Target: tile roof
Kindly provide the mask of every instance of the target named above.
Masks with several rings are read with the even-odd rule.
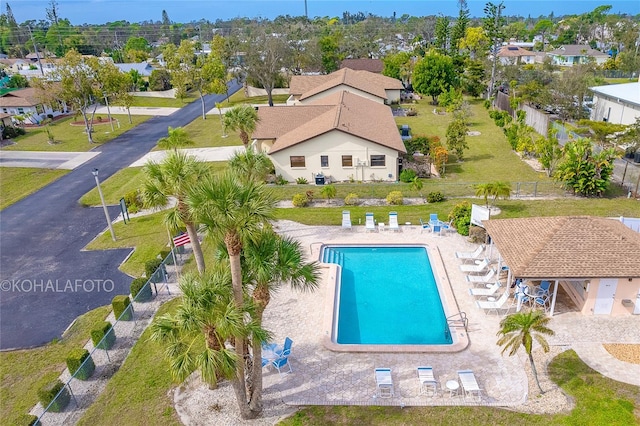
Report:
[[[377,96],[383,99],[387,99],[386,90],[400,90],[404,88],[399,80],[366,71],[358,71],[347,68],[344,68],[327,75],[309,76],[292,76],[290,84],[290,93],[295,96],[300,96],[301,101],[302,100],[343,84]]]
[[[501,47],[498,53],[498,57],[512,57],[531,56],[535,56],[535,53],[514,45],[506,45]]]
[[[343,59],[340,65],[340,68],[349,68],[353,70],[359,70],[368,71],[374,73],[382,73],[384,66],[383,60],[377,59],[361,58],[359,59]]]
[[[25,88],[23,89],[17,90],[9,92],[4,95],[0,97],[0,106],[5,107],[19,107],[34,106],[38,105],[42,103],[38,98],[35,88]]]
[[[305,105],[260,108],[258,112],[259,120],[255,131],[252,136],[256,139],[276,139],[269,152],[271,154],[309,140],[320,135],[334,130],[344,132],[369,141],[404,153],[406,151],[389,107],[379,103],[349,92],[343,91],[318,100],[311,104]]]
[[[640,277],[640,234],[630,229],[617,220],[598,217],[582,216],[568,216],[564,217],[544,217],[509,219],[492,219],[483,222],[488,233],[498,249],[505,262],[513,272],[514,277],[535,279],[562,278]]]
[[[548,52],[549,55],[572,56],[582,56],[605,57],[609,57],[609,55],[599,51],[592,48],[588,45],[561,45],[558,49]]]

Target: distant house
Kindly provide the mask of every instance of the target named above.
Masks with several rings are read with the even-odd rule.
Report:
[[[360,58],[362,59],[345,59],[341,61],[340,68],[348,68],[353,70],[362,71],[368,71],[374,73],[381,74],[384,68],[384,64],[382,60],[378,59]]]
[[[403,88],[402,84],[399,80],[367,71],[356,71],[349,68],[344,68],[327,75],[315,75],[293,76],[289,84],[291,97],[286,102],[290,105],[312,102],[325,96],[344,91],[348,91],[376,102],[389,104],[400,100],[400,94]]]
[[[39,124],[50,115],[54,117],[68,112],[66,105],[60,104],[54,109],[45,105],[37,99],[36,89],[32,88],[25,88],[9,92],[0,97],[0,113],[8,114],[11,116],[21,116],[24,120],[24,124]]]
[[[265,107],[258,110],[259,122],[252,136],[256,149],[267,153],[275,166],[276,172],[290,182],[302,177],[312,182],[319,173],[334,181],[360,180],[364,181],[375,180],[396,181],[399,174],[399,157],[406,152],[390,108],[379,102],[346,90],[342,90],[303,104],[293,106]]]
[[[144,61],[140,63],[115,63],[115,66],[119,68],[122,73],[128,73],[132,70],[136,70],[141,76],[146,77],[150,76],[153,70],[153,68],[148,62]]]
[[[519,46],[510,44],[501,47],[498,53],[499,62],[503,65],[510,65],[531,64],[535,64],[535,53],[527,50]]]
[[[32,65],[31,61],[25,59],[17,58],[4,58],[0,59],[0,63],[4,64],[9,72],[14,73],[18,73],[24,69],[28,69]]]
[[[552,64],[563,66],[572,66],[575,64],[584,64],[594,60],[596,64],[600,65],[604,63],[610,58],[609,55],[594,49],[587,45],[562,45],[559,48],[546,53],[552,60]]]
[[[591,87],[594,95],[593,100],[593,106],[590,119],[594,121],[607,121],[612,123],[628,125],[634,123],[636,118],[640,117],[640,82]]]
[[[550,281],[548,304],[544,303],[553,315],[559,288],[570,298],[579,312],[586,315],[640,315],[640,234],[625,226],[620,220],[586,216],[568,216],[564,217],[540,217],[509,219],[491,219],[482,222],[504,262],[509,268],[509,279],[521,279],[531,290],[543,280]]]

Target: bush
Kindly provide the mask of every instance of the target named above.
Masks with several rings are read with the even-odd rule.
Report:
[[[109,349],[113,346],[115,342],[116,336],[111,323],[108,321],[104,321],[99,323],[95,328],[91,330],[91,338],[93,343],[96,348],[105,350]]]
[[[6,126],[2,131],[3,138],[5,139],[9,139],[17,137],[26,134],[25,130],[19,127],[10,126]]]
[[[427,202],[430,203],[435,203],[444,201],[445,199],[444,195],[440,192],[439,191],[435,192],[430,192],[427,196]]]
[[[28,426],[32,426],[36,424],[38,419],[38,416],[33,415],[29,414],[24,414],[17,418],[16,425],[23,426],[21,425]]]
[[[299,184],[308,184],[308,182],[306,178],[300,177],[296,179],[296,183]]]
[[[275,184],[278,185],[284,185],[288,184],[288,181],[281,175],[277,175],[276,177]]]
[[[456,205],[449,215],[449,219],[452,220],[452,224],[458,232],[460,234],[464,236],[469,235],[469,229],[471,217],[471,204],[465,201]]]
[[[410,108],[405,112],[406,116],[410,116],[411,117],[419,115],[417,110],[413,108]]]
[[[164,69],[157,69],[152,71],[149,80],[149,90],[154,91],[162,91],[171,89],[170,75],[168,71]]]
[[[139,190],[135,190],[127,193],[123,197],[128,210],[131,213],[136,213],[142,209],[143,205]]]
[[[305,207],[308,205],[309,201],[306,195],[301,193],[300,193],[293,195],[292,202],[294,207]]]
[[[477,226],[470,226],[468,232],[470,241],[474,243],[484,243],[486,242],[487,234],[485,229],[481,227]]]
[[[65,385],[58,379],[47,383],[37,390],[38,398],[43,408],[49,407],[49,412],[61,412],[68,404],[70,400],[70,395]]]
[[[146,284],[149,279],[145,277],[141,277],[133,280],[130,287],[131,296],[134,301],[142,303],[151,300],[152,296],[151,286]]]
[[[116,320],[128,321],[133,318],[133,306],[131,306],[131,302],[128,295],[116,295],[112,300],[112,306],[114,314]]]
[[[95,365],[87,349],[81,348],[76,348],[70,352],[66,359],[67,366],[71,375],[80,380],[86,380],[91,377],[91,376],[95,370]]]
[[[402,205],[403,203],[403,196],[401,192],[399,191],[392,191],[386,196],[386,201],[388,205]]]
[[[412,169],[403,169],[399,177],[400,181],[407,183],[411,182],[417,175],[415,171]]]
[[[171,250],[161,250],[159,253],[159,255],[163,262],[166,258],[167,260],[167,264],[171,265],[173,261],[173,257],[171,256],[169,256],[171,252]]]
[[[158,268],[162,267],[162,260],[157,258],[145,262],[145,273],[147,278],[153,280],[153,282],[158,282],[159,278],[158,276],[153,277]]]
[[[344,201],[345,205],[358,205],[360,202],[358,195],[354,193],[350,193],[345,197]]]

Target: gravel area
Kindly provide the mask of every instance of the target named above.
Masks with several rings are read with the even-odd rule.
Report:
[[[617,359],[626,362],[640,365],[640,344],[603,344],[604,348],[613,356]]]

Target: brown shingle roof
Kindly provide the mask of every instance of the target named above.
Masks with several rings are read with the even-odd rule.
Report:
[[[406,151],[389,107],[349,92],[343,91],[326,97],[317,101],[310,105],[303,105],[284,107],[260,108],[258,112],[259,120],[253,137],[257,139],[277,139],[269,152],[271,154],[309,140],[315,137],[333,130],[341,131],[404,153]]]
[[[547,53],[551,55],[570,56],[581,56],[604,57],[610,57],[607,54],[592,48],[588,45],[563,45],[558,48]]]
[[[561,278],[640,277],[640,234],[630,229],[617,220],[598,217],[580,216],[569,216],[565,217],[545,217],[510,219],[491,219],[483,223],[505,262],[509,266],[515,277],[532,279]]]
[[[341,63],[340,68],[349,68],[353,70],[359,70],[366,71],[374,73],[382,73],[384,66],[383,60],[377,59],[361,58],[359,59],[344,59]]]
[[[310,76],[292,76],[290,84],[290,93],[295,96],[300,96],[301,100],[343,84],[377,96],[383,99],[387,99],[385,90],[400,90],[404,88],[399,80],[366,71],[355,71],[348,68],[344,68],[328,75]]]
[[[25,89],[16,90],[8,93],[0,97],[0,107],[22,107],[35,106],[41,103],[38,99],[35,88],[23,88]]]
[[[498,53],[498,57],[512,57],[531,56],[535,56],[535,53],[514,45],[506,45],[501,47]]]

